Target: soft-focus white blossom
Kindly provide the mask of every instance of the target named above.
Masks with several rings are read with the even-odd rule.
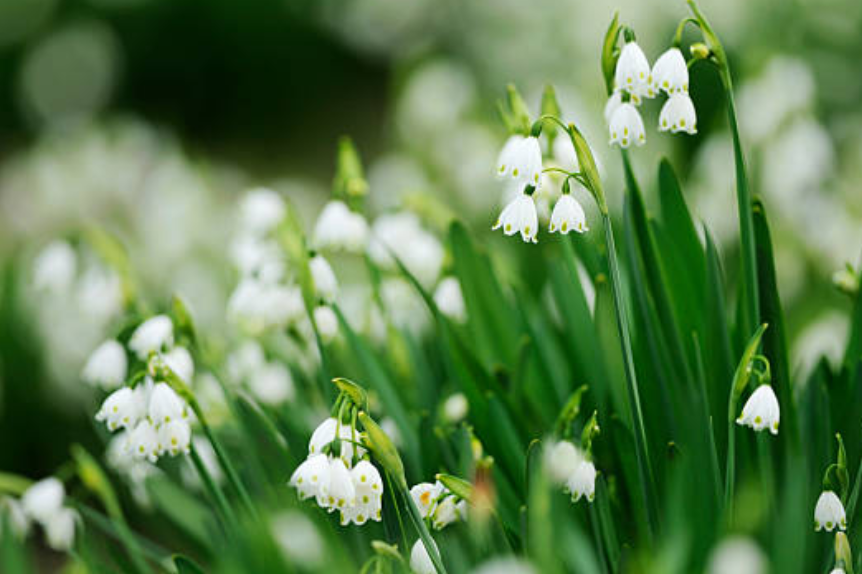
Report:
[[[37,482],[30,486],[24,493],[21,500],[22,507],[26,515],[31,519],[44,524],[62,509],[65,496],[65,490],[61,481],[54,477],[48,477]]]
[[[725,539],[713,549],[708,562],[707,574],[766,574],[768,567],[767,559],[763,552],[754,541],[748,538],[739,536],[734,536]]]
[[[300,512],[296,510],[287,510],[274,515],[270,522],[270,530],[272,537],[287,560],[291,562],[300,563],[313,568],[323,560],[325,550],[323,539],[312,521]]]
[[[434,301],[441,313],[453,320],[459,322],[464,322],[466,319],[466,308],[460,284],[457,278],[450,276],[442,279],[436,289],[433,297]]]
[[[109,390],[117,388],[125,381],[127,373],[127,359],[125,350],[121,344],[112,339],[104,342],[94,350],[88,359],[82,372],[82,377],[87,383],[98,386],[105,390]]]
[[[436,569],[421,539],[418,539],[414,544],[411,550],[410,561],[410,567],[414,574],[437,574]],[[439,551],[435,542],[433,547]]]
[[[325,301],[330,302],[334,301],[338,291],[338,282],[334,272],[328,261],[321,255],[317,254],[309,260],[309,266],[315,290],[318,296]]]
[[[262,235],[271,231],[283,219],[286,212],[284,201],[279,194],[272,190],[265,188],[256,188],[246,192],[240,202],[240,222],[244,231],[256,235]]]
[[[44,248],[36,257],[33,264],[33,284],[36,289],[59,293],[64,293],[68,291],[74,281],[77,267],[77,257],[72,247],[66,241],[55,241]]]
[[[351,252],[361,252],[366,243],[368,234],[368,226],[363,216],[357,213],[350,211],[346,204],[340,201],[330,201],[324,208],[317,220],[314,230],[314,244],[316,248],[325,249],[343,250]]]
[[[148,319],[136,328],[131,337],[128,343],[128,347],[132,351],[142,360],[146,360],[151,352],[159,352],[166,347],[170,347],[173,343],[173,323],[168,315],[158,315]]]

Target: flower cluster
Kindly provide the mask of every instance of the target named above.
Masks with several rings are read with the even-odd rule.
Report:
[[[428,520],[435,530],[441,530],[448,525],[460,520],[466,520],[468,507],[467,501],[454,494],[439,481],[433,483],[424,482],[415,485],[410,489],[410,493],[423,519]]]
[[[665,92],[668,97],[660,113],[658,131],[684,132],[691,134],[697,133],[696,125],[697,121],[695,108],[688,92],[689,77],[687,64],[679,48],[673,47],[662,54],[651,69],[647,58],[636,42],[630,41],[623,46],[614,71],[613,91],[605,107],[604,115],[609,127],[610,144],[626,148],[632,145],[642,146],[646,141],[644,123],[637,108],[645,99],[655,97],[661,92]]]
[[[167,453],[173,456],[188,452],[191,438],[188,405],[162,377],[169,371],[185,383],[190,383],[194,372],[194,362],[187,348],[173,345],[173,322],[167,315],[159,315],[146,320],[133,332],[127,347],[141,360],[147,361],[147,373],[135,386],[123,386],[108,396],[95,416],[96,420],[104,422],[110,431],[124,430],[120,437],[123,452],[132,457],[156,462],[160,456]]]
[[[61,481],[54,477],[49,477],[35,483],[26,490],[19,501],[10,497],[2,500],[8,511],[9,523],[14,533],[19,536],[26,536],[32,522],[39,524],[44,531],[47,545],[56,551],[69,551],[74,543],[75,527],[81,521],[77,511],[64,505],[65,497],[65,490]],[[4,516],[0,515],[0,523]]]
[[[737,419],[737,425],[748,426],[758,432],[767,429],[774,435],[778,434],[780,419],[780,407],[776,396],[771,386],[767,384],[762,384],[754,391],[745,404],[741,414]]]
[[[264,404],[271,405],[279,405],[294,399],[295,389],[293,378],[289,369],[279,362],[267,359],[263,348],[257,341],[249,339],[243,343],[227,357],[227,370],[228,378],[232,383],[245,386],[257,400]]]
[[[309,442],[307,459],[293,472],[288,484],[296,489],[301,499],[313,498],[319,506],[330,512],[339,511],[342,525],[354,524],[361,525],[370,520],[381,521],[383,482],[378,470],[368,459],[366,449],[361,445],[363,437],[352,424],[345,424],[337,418],[331,417],[323,421],[313,433]]]
[[[545,470],[549,477],[554,483],[562,485],[567,493],[571,495],[572,500],[576,502],[584,497],[591,503],[595,498],[595,483],[597,472],[593,462],[589,459],[588,455],[569,441],[563,440],[552,443],[544,450],[544,464]]]

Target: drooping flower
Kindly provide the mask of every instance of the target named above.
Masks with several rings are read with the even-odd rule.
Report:
[[[329,472],[330,480],[329,487],[326,499],[326,506],[330,512],[337,511],[342,511],[354,505],[356,501],[356,492],[352,477],[343,459],[339,457],[329,459]]]
[[[139,459],[146,459],[155,464],[162,451],[157,430],[155,426],[147,419],[142,419],[136,425],[129,435],[128,444],[129,451],[132,456]]]
[[[376,264],[385,269],[396,269],[395,257],[410,271],[422,285],[430,288],[437,280],[444,260],[445,252],[437,237],[425,229],[416,215],[407,211],[383,214],[375,219],[368,247],[368,255]]]
[[[768,570],[768,563],[765,555],[753,540],[740,536],[732,536],[725,539],[712,550],[707,569],[707,574],[766,574]]]
[[[337,316],[331,307],[326,305],[322,305],[315,308],[313,312],[316,324],[322,340],[326,342],[332,341],[338,333],[339,324]]]
[[[411,550],[410,563],[410,569],[416,574],[436,574],[436,569],[421,539],[418,539],[414,544]],[[434,543],[435,551],[437,548],[436,543]]]
[[[594,501],[595,491],[595,481],[597,473],[594,464],[588,460],[583,460],[578,466],[576,471],[571,475],[566,483],[566,490],[571,494],[573,501],[577,502],[583,496],[590,502]]]
[[[636,42],[627,42],[623,48],[616,65],[615,74],[615,89],[628,91],[633,96],[647,95],[648,89],[652,83],[651,70],[645,54]]]
[[[186,410],[186,403],[169,385],[163,382],[160,382],[155,384],[150,394],[148,408],[148,415],[153,424],[158,425],[184,419],[187,415]]]
[[[683,131],[691,135],[697,134],[697,120],[696,113],[693,102],[687,92],[677,92],[672,94],[664,104],[660,113],[659,122],[659,131],[669,131],[676,133]]]
[[[565,235],[570,231],[574,230],[580,233],[585,233],[588,229],[586,225],[586,217],[583,208],[571,193],[564,193],[558,200],[552,213],[549,229],[550,233],[559,232]]]
[[[95,416],[96,421],[104,422],[109,430],[113,431],[121,427],[131,429],[144,414],[145,406],[140,399],[139,395],[131,387],[122,387],[108,396]]]
[[[36,257],[33,264],[33,285],[37,290],[51,292],[56,294],[67,292],[74,280],[77,269],[77,259],[74,249],[65,241],[54,241],[45,247]]]
[[[502,228],[504,233],[509,236],[520,233],[525,242],[537,243],[538,219],[535,203],[531,195],[525,193],[521,193],[505,207],[492,230]]]
[[[467,416],[469,409],[469,404],[466,396],[462,393],[458,392],[451,395],[443,402],[443,415],[445,420],[451,424],[456,424],[462,420]]]
[[[608,99],[603,112],[605,120],[610,125],[611,119],[616,111],[623,102],[621,90],[615,90]]]
[[[441,280],[434,294],[434,301],[441,313],[453,320],[459,322],[465,321],[466,317],[466,309],[460,284],[457,278],[450,276]]]
[[[173,324],[170,318],[165,315],[158,315],[148,319],[139,325],[133,333],[129,341],[128,346],[140,359],[146,360],[151,352],[159,352],[173,344]]]
[[[173,456],[180,454],[186,454],[190,451],[191,435],[191,427],[187,420],[173,420],[169,422],[161,424],[158,430],[158,441],[162,452],[166,452]]]
[[[780,407],[776,396],[771,386],[767,385],[761,385],[751,395],[743,408],[742,413],[736,422],[740,425],[750,427],[758,432],[768,428],[773,435],[777,435],[780,421]]]
[[[840,530],[846,530],[846,516],[844,507],[840,499],[833,491],[828,490],[821,493],[816,505],[814,515],[815,530],[820,531],[824,529],[831,533],[836,527]]]
[[[343,526],[351,522],[358,525],[362,525],[369,519],[377,521],[381,520],[383,481],[376,467],[367,460],[362,460],[354,466],[351,471],[355,492],[355,501],[354,505],[342,510],[341,521]]]
[[[328,493],[330,478],[330,467],[328,457],[323,454],[311,455],[302,463],[297,467],[290,479],[289,485],[297,489],[301,499],[313,497],[319,501],[324,500]]]
[[[645,130],[642,118],[636,107],[631,102],[622,102],[614,111],[609,123],[610,141],[611,145],[617,144],[623,148],[627,148],[634,144],[640,146],[645,143]]]
[[[54,515],[61,510],[65,496],[65,491],[62,482],[54,477],[48,477],[35,483],[24,492],[21,501],[22,507],[26,515],[31,519],[44,524]]]
[[[240,213],[240,219],[243,230],[253,235],[263,235],[272,230],[284,217],[286,210],[283,198],[276,192],[266,188],[256,188],[246,192],[240,203],[239,209]]]
[[[275,283],[270,283],[253,278],[245,278],[239,284],[231,295],[228,301],[228,314],[231,320],[235,321],[251,332],[258,333],[269,328],[283,327],[305,316],[304,305],[300,288],[294,285],[286,285]]]
[[[553,443],[545,448],[543,459],[545,471],[551,480],[560,485],[565,485],[571,476],[573,476],[584,459],[583,455],[577,447],[569,441],[565,440],[561,440]]]
[[[179,346],[173,348],[168,352],[162,355],[162,359],[167,366],[181,379],[188,384],[191,383],[194,375],[194,361],[188,349]]]
[[[434,483],[429,483],[425,482],[414,485],[410,490],[410,494],[420,513],[423,518],[427,517],[432,513],[438,499],[445,488],[438,480]]]
[[[106,390],[114,389],[123,384],[127,374],[127,358],[123,346],[115,340],[107,340],[94,350],[88,359],[82,371],[82,379],[93,385],[97,385]]]
[[[689,76],[688,67],[681,51],[677,48],[673,47],[664,52],[656,61],[652,70],[652,78],[653,82],[659,89],[664,91],[669,95],[679,92],[688,92]]]
[[[65,507],[60,509],[43,523],[47,545],[56,551],[67,552],[72,548],[74,542],[75,530],[76,524],[80,521],[80,517],[74,509]]]
[[[499,176],[511,178],[521,183],[539,187],[542,173],[542,153],[538,139],[533,136],[524,137],[516,135],[509,138],[499,156],[497,171]]]
[[[299,510],[288,510],[271,517],[270,530],[273,538],[286,559],[292,563],[302,564],[314,570],[321,562],[324,556],[325,549],[323,540],[314,523]]]
[[[339,249],[352,252],[361,252],[365,246],[368,234],[368,226],[363,216],[350,210],[343,202],[335,200],[329,202],[324,208],[317,220],[314,231],[314,243],[317,248],[324,248]]]
[[[266,404],[273,405],[279,405],[292,400],[295,395],[295,388],[293,378],[290,371],[282,364],[277,362],[269,362],[263,364],[250,373],[246,381],[247,386],[256,399]]]
[[[317,254],[309,260],[309,265],[315,290],[319,297],[328,302],[332,302],[336,297],[338,290],[338,282],[332,268],[326,259],[321,255]]]

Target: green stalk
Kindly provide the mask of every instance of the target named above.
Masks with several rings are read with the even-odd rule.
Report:
[[[402,495],[409,510],[409,514],[431,560],[438,574],[447,574],[447,570],[443,564],[442,559],[430,533],[420,513],[408,491],[405,484],[396,484]]]
[[[193,444],[190,449],[190,457],[195,468],[205,488],[217,506],[219,511],[219,516],[222,521],[226,531],[230,528],[235,528],[238,524],[232,509],[220,488],[210,474]]]
[[[600,206],[605,232],[610,280],[614,298],[618,331],[621,343],[632,422],[634,427],[635,452],[638,465],[641,493],[647,513],[650,538],[654,540],[657,528],[657,511],[653,483],[653,473],[649,457],[648,447],[640,400],[638,382],[634,365],[630,331],[624,300],[611,220],[606,206],[602,200]]]

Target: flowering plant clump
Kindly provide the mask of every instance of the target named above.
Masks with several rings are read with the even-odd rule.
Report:
[[[778,222],[802,205],[824,237],[833,235],[815,180],[836,181],[852,169],[817,178],[778,160],[757,135],[788,123],[779,101],[812,125],[814,79],[785,61],[748,99],[767,94],[770,106],[737,115],[731,59],[702,10],[692,0],[669,39],[654,36],[664,27],[612,17],[600,46],[600,95],[573,75],[538,90],[509,85],[498,107],[500,125],[487,125],[480,96],[491,81],[472,83],[471,68],[438,61],[405,66],[392,123],[393,145],[366,165],[350,138],[338,141],[330,194],[321,198],[312,181],[285,176],[246,189],[238,169],[199,169],[175,156],[155,157],[148,145],[103,139],[67,165],[51,152],[26,171],[0,169],[0,204],[7,205],[6,187],[75,191],[72,175],[123,167],[129,187],[146,199],[131,221],[149,232],[141,245],[117,217],[103,230],[88,218],[17,252],[0,287],[1,457],[13,457],[22,473],[0,470],[0,572],[29,572],[31,562],[72,572],[273,572],[611,574],[634,572],[746,574],[862,571],[858,556],[862,450],[857,439],[862,419],[862,310],[858,265],[830,259],[828,273]],[[368,18],[362,6],[326,12],[326,18],[351,17],[349,47],[362,39],[361,23],[374,21],[376,50],[392,40],[382,25],[389,17],[399,21],[399,38],[433,45],[416,18],[395,5]],[[815,284],[832,292],[828,328],[802,337],[800,302]],[[802,178],[806,193],[787,207],[748,176],[750,166],[785,181]],[[653,131],[673,133],[671,158],[658,161],[656,178],[641,173],[659,149]],[[705,196],[733,226],[720,232],[693,209]],[[46,369],[30,351],[27,311],[39,319]],[[715,141],[727,142],[727,153],[709,165],[676,161],[698,156]],[[26,434],[4,420],[32,422],[36,404],[57,401]],[[184,203],[185,195],[225,200],[222,212],[197,213],[209,200]],[[805,129],[798,147],[818,157],[815,129]],[[74,380],[56,388],[40,387],[44,370]],[[240,193],[229,201],[209,188],[210,181]],[[125,163],[100,148],[134,151]],[[19,260],[28,264],[25,281],[14,281]],[[748,55],[745,33],[732,54]],[[21,289],[28,297],[20,310],[12,303]],[[518,23],[533,34],[534,13]],[[330,22],[321,31],[348,33]],[[319,132],[302,129],[307,144]],[[148,195],[164,185],[171,193]]]

